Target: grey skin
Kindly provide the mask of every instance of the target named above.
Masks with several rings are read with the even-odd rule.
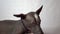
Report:
[[[42,30],[40,25],[41,23],[41,21],[39,15],[41,11],[43,6],[42,6],[35,12],[30,12],[27,14],[14,14],[15,17],[18,17],[22,19],[20,20],[15,20],[17,21],[11,20],[6,20],[0,21],[0,34],[44,34]]]

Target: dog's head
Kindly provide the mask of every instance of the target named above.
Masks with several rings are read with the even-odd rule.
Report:
[[[40,34],[41,33],[40,28],[41,30],[40,23],[41,21],[39,15],[43,7],[42,5],[38,10],[35,11],[37,12],[30,12],[27,14],[14,14],[15,17],[18,17],[22,19],[26,27],[30,30],[32,31],[30,32],[33,32],[35,34]]]

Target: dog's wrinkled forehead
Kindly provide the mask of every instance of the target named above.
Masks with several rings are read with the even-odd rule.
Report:
[[[26,15],[26,19],[31,20],[35,20],[36,19],[37,21],[39,14],[38,16],[35,12],[31,12]]]

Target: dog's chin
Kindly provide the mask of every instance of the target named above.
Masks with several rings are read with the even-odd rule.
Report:
[[[35,34],[31,32],[27,33],[24,34]]]
[[[29,34],[33,34],[35,33],[31,33]]]

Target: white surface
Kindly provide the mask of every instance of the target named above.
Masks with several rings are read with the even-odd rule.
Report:
[[[0,0],[0,20],[12,19],[13,20],[18,20],[18,18],[14,17],[13,14],[24,13],[24,14],[30,12],[31,11],[35,11],[42,5],[43,5],[43,9],[40,15],[41,17],[41,21],[42,19],[41,24],[42,28],[45,33],[46,34],[60,34],[60,0]]]

